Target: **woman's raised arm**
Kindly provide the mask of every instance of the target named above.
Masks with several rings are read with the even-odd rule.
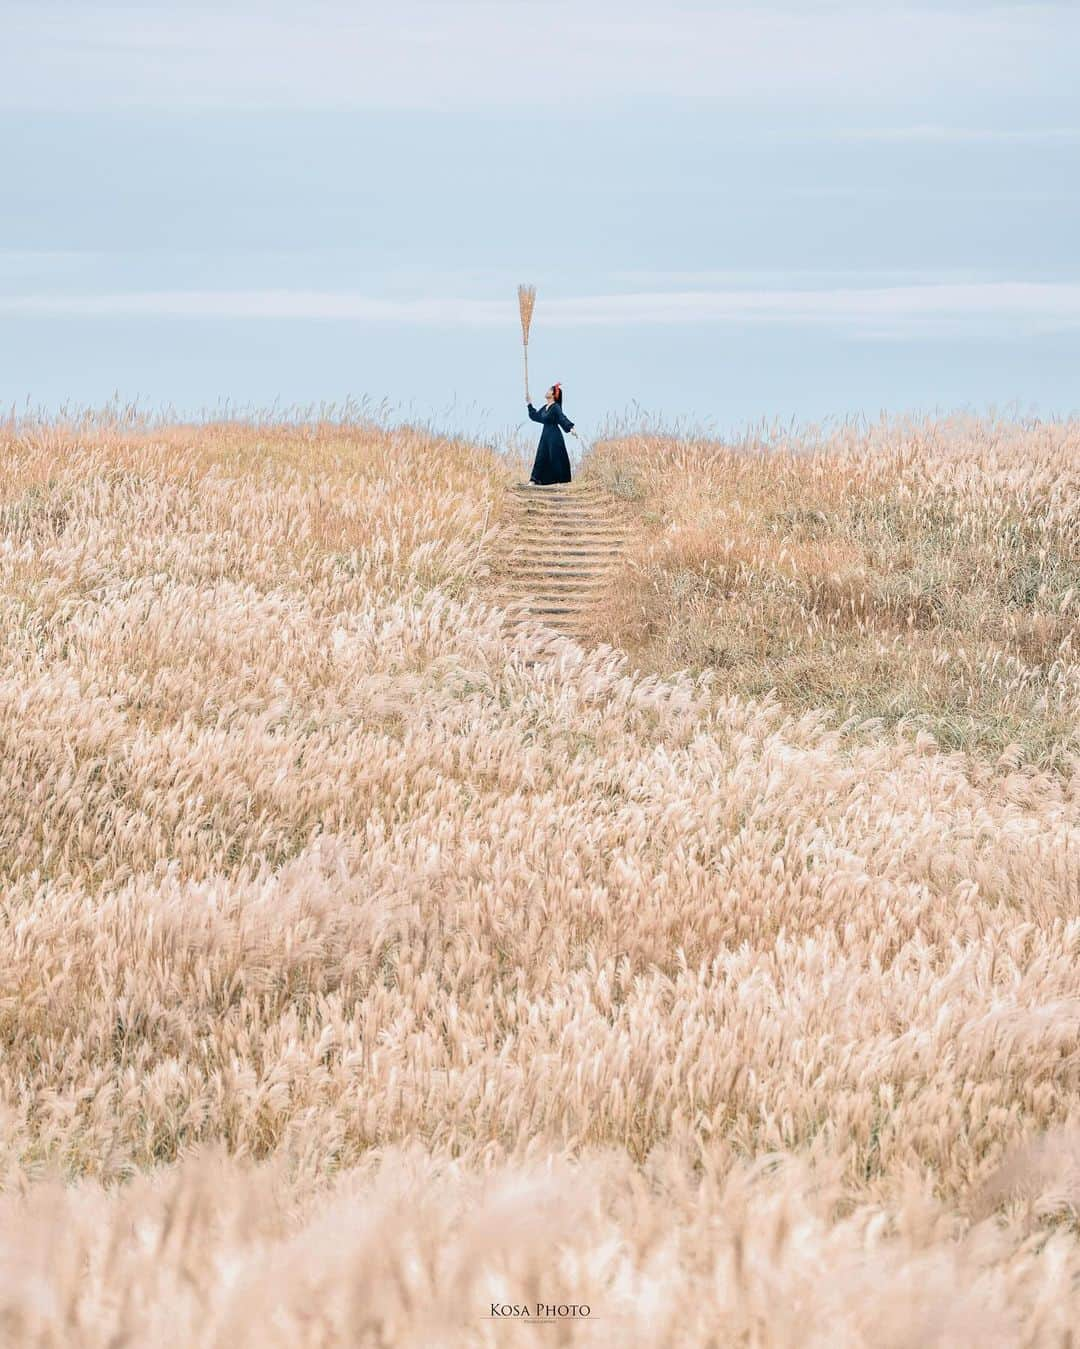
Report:
[[[530,402],[527,404],[528,414],[531,420],[541,422],[544,420]]]

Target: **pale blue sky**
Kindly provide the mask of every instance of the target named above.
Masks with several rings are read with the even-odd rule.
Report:
[[[448,429],[532,442],[524,412],[515,285],[531,280],[539,293],[530,352],[533,396],[561,377],[568,410],[588,439],[620,417],[731,432],[753,423],[960,408],[1052,416],[1080,411],[1080,4],[674,4],[626,0],[457,0],[453,3],[120,5],[0,1],[0,192],[0,403],[17,408],[98,405],[112,396],[182,413],[365,400]]]

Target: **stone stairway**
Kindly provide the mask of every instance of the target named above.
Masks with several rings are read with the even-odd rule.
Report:
[[[496,565],[496,602],[508,609],[518,621],[538,620],[561,634],[578,638],[593,606],[603,592],[626,547],[626,531],[610,496],[596,485],[573,483],[547,486],[517,486],[511,489],[516,499],[517,525]]]

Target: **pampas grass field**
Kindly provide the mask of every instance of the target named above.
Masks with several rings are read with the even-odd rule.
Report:
[[[334,424],[155,426],[104,418],[8,425],[0,435],[0,561],[4,654],[0,685],[0,1341],[33,1346],[874,1346],[1075,1346],[1080,1306],[1080,425],[939,420],[740,445],[627,434],[598,445],[581,469],[634,524],[634,546],[584,644],[508,623],[489,597],[492,558],[513,540],[512,466],[490,450],[414,429]]]

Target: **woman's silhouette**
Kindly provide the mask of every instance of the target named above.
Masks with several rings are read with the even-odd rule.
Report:
[[[562,431],[575,434],[574,425],[562,412],[562,391],[560,383],[555,383],[547,391],[544,408],[538,412],[529,401],[527,405],[529,418],[544,425],[529,481],[531,485],[544,485],[571,481],[571,469]]]

